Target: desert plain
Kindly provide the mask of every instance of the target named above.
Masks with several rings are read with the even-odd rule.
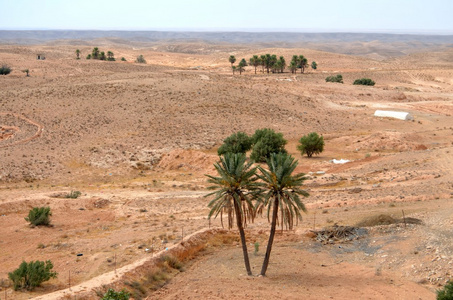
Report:
[[[25,42],[20,40],[0,43],[0,64],[8,64],[14,71],[0,79],[0,299],[94,299],[110,285],[131,290],[138,299],[435,299],[435,291],[443,286],[453,275],[453,203],[453,50],[450,45],[403,42],[337,42],[325,40],[307,45],[273,42],[267,44],[196,40],[135,41],[122,38],[96,38]],[[263,127],[283,133],[288,142],[285,149],[300,162],[296,172],[307,173],[304,187],[311,195],[303,200],[308,210],[293,231],[278,231],[266,277],[246,276],[240,245],[235,229],[222,231],[220,219],[208,219],[206,174],[216,174],[213,165],[218,160],[217,149],[226,137],[240,130],[251,134]],[[146,268],[139,266],[167,248],[176,247],[190,235],[200,231],[209,234],[201,251],[185,263],[184,272],[178,272],[159,288],[142,287],[138,293],[130,282],[146,277]],[[292,55],[302,55],[319,65],[316,70],[267,74],[248,66],[242,75],[232,73],[228,57],[233,54],[238,60],[267,53],[283,56],[289,61]],[[24,260],[51,260],[59,276],[31,292],[13,291],[7,276]],[[313,231],[335,225],[352,226],[380,215],[420,220],[419,224],[398,223],[367,227],[364,235],[355,240],[323,243],[313,238]],[[258,217],[246,230],[253,272],[257,275],[261,267],[270,226],[266,217]],[[311,132],[322,134],[325,141],[325,151],[310,159],[297,151],[298,139]],[[31,207],[51,206],[51,227],[31,227],[24,219]],[[413,121],[374,117],[375,110],[405,111],[413,115]],[[86,60],[94,47],[115,53],[116,61]],[[374,79],[376,86],[352,85],[353,80],[364,77]],[[344,84],[325,82],[326,76],[343,75]],[[64,198],[70,191],[81,191],[77,199]],[[138,55],[144,55],[147,64],[134,63]],[[348,159],[348,164],[333,164],[332,159]],[[211,241],[217,235],[225,236],[223,243]],[[75,49],[81,50],[81,59],[76,60]],[[37,54],[45,55],[46,60],[37,60]]]

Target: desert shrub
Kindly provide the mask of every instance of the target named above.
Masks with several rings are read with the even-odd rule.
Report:
[[[143,55],[139,55],[136,60],[137,63],[141,63],[146,64],[146,61]]]
[[[328,82],[332,82],[343,83],[343,78],[341,74],[339,74],[335,76],[329,76],[325,79],[327,83]]]
[[[162,257],[162,261],[170,268],[182,271],[183,269],[183,263],[173,256],[172,256],[167,255]]]
[[[86,57],[86,59],[91,59],[91,54],[88,54]]]
[[[301,153],[301,155],[307,154],[308,157],[312,157],[313,154],[318,154],[324,151],[324,141],[323,136],[319,136],[316,132],[313,132],[300,138],[298,147],[297,148]]]
[[[246,133],[242,132],[237,132],[228,137],[224,140],[224,144],[221,145],[218,150],[218,155],[222,155],[226,153],[245,153],[252,148],[252,140]]]
[[[25,217],[25,220],[29,222],[33,225],[35,226],[44,225],[46,226],[50,224],[50,217],[52,214],[50,208],[51,207],[35,207],[29,211],[28,217]]]
[[[437,295],[436,299],[439,300],[453,300],[453,281],[449,281],[441,290],[437,290]]]
[[[8,75],[12,70],[8,65],[4,64],[0,67],[0,75]]]
[[[81,192],[79,191],[71,191],[71,192],[66,194],[65,197],[66,198],[76,199],[81,196]]]
[[[57,273],[52,271],[53,265],[51,261],[47,260],[46,262],[40,261],[32,261],[28,263],[24,261],[20,264],[19,268],[12,272],[8,273],[8,276],[13,283],[14,291],[23,288],[29,290],[33,290],[35,287],[40,286],[41,283],[57,277]]]
[[[123,57],[122,56],[121,61],[125,61],[127,60]]]
[[[314,70],[318,69],[317,68],[317,64],[314,60],[311,64],[311,68]]]
[[[287,142],[283,137],[283,133],[276,133],[274,130],[267,128],[256,130],[252,138],[253,147],[250,157],[253,161],[258,162],[265,162],[267,158],[269,158],[271,153],[288,153],[284,147]]]
[[[364,78],[360,79],[356,79],[353,84],[354,85],[363,85],[374,86],[375,84],[376,83],[372,80],[368,78]]]
[[[100,300],[128,300],[130,297],[130,295],[127,290],[124,289],[118,292],[110,288],[103,296]]]

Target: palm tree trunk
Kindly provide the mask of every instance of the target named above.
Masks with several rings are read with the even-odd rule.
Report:
[[[266,252],[261,271],[260,275],[265,276],[268,266],[274,238],[276,230],[277,217],[278,213],[278,199],[274,199],[274,204],[272,217],[271,230],[267,246]]]
[[[250,276],[252,276],[252,273],[249,260],[245,235],[244,229],[242,223],[240,211],[237,202],[233,200],[234,204],[234,206],[237,222],[237,226],[239,230],[241,241],[244,259],[244,261],[247,273]]]

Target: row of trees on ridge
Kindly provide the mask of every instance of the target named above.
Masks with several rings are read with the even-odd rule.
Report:
[[[257,68],[260,67],[262,72],[273,73],[283,73],[286,67],[288,67],[292,73],[296,73],[299,68],[303,74],[305,69],[309,67],[308,59],[301,55],[293,55],[291,60],[289,64],[288,64],[283,56],[278,57],[274,54],[266,54],[264,55],[254,55],[250,58],[248,64],[244,57],[241,59],[237,67],[233,65],[236,61],[236,57],[232,54],[229,59],[234,74],[237,69],[241,75],[247,65],[253,66],[256,74],[257,72]],[[314,60],[311,64],[312,69],[317,69],[317,64]]]

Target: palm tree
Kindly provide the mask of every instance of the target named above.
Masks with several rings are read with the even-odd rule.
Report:
[[[266,64],[266,55],[261,55],[260,58],[262,69],[263,74],[264,72],[264,71]]]
[[[110,61],[115,61],[114,54],[113,52],[109,51],[107,53],[107,60]]]
[[[294,217],[296,221],[301,219],[301,215],[300,211],[306,211],[304,204],[301,201],[299,195],[306,196],[310,195],[304,190],[300,189],[305,179],[303,172],[292,176],[292,174],[299,163],[291,155],[284,153],[273,153],[267,161],[268,170],[258,167],[261,173],[257,175],[264,183],[265,187],[262,192],[262,197],[258,203],[257,207],[257,211],[261,213],[267,206],[267,212],[268,220],[272,209],[271,231],[262,268],[260,274],[264,276],[268,266],[275,233],[277,224],[277,220],[281,222],[282,231],[285,224],[287,228],[292,229],[294,224]],[[278,215],[280,209],[280,219],[278,220]]]
[[[250,65],[255,67],[255,73],[256,75],[256,70],[259,65],[261,65],[261,59],[256,55],[252,55],[254,56],[249,59],[250,63]]]
[[[229,58],[229,62],[231,63],[232,67],[233,65],[236,61],[236,60],[235,56],[231,55]]]
[[[80,59],[80,55],[81,51],[78,49],[75,51],[77,59]]]
[[[249,218],[252,222],[255,215],[254,207],[252,201],[258,194],[260,185],[257,181],[256,172],[256,167],[251,168],[252,162],[246,163],[246,155],[243,153],[227,153],[222,157],[220,157],[220,162],[215,163],[214,166],[218,173],[218,177],[207,175],[209,183],[214,184],[208,188],[214,191],[204,197],[215,196],[208,205],[211,209],[208,216],[209,220],[213,215],[216,217],[220,214],[223,227],[223,214],[226,213],[228,217],[228,226],[230,230],[233,226],[233,220],[236,216],[236,222],[240,235],[245,265],[248,275],[252,275],[247,249],[244,228]]]
[[[296,73],[298,67],[297,62],[294,62],[293,59],[290,63],[289,67],[291,71],[291,73],[294,73],[292,74]]]
[[[280,61],[280,65],[281,73],[283,73],[286,66],[286,61],[284,57],[282,56],[280,56],[279,61]]]
[[[292,71],[294,71],[295,74],[297,70],[298,66],[299,68],[300,59],[299,61],[299,56],[295,55],[293,55],[291,60],[290,67]],[[294,67],[295,64],[295,69]]]
[[[244,70],[244,67],[247,66],[247,63],[245,59],[244,58],[239,62],[238,67],[238,69],[240,73],[240,76]]]
[[[96,59],[100,58],[99,57],[100,51],[99,53],[99,49],[100,48],[97,47],[93,48],[91,58]]]
[[[301,73],[304,73],[305,67],[307,67],[308,63],[308,60],[302,55],[300,55],[299,58],[299,64],[301,69]]]

